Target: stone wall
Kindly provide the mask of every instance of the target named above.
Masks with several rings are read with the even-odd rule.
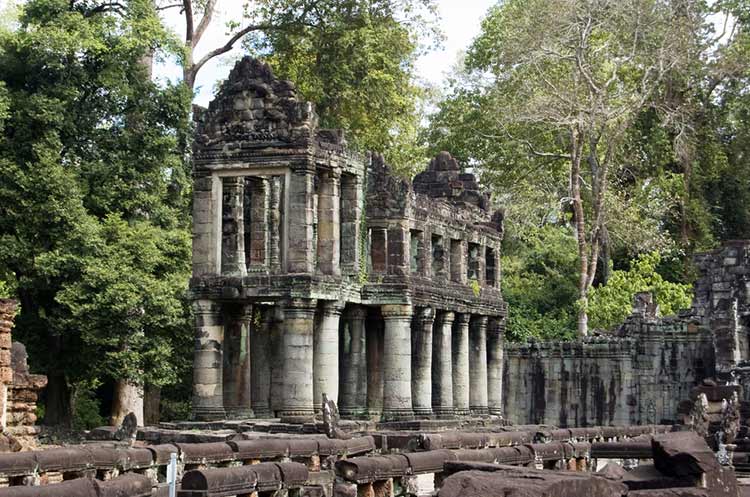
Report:
[[[503,404],[506,417],[514,423],[547,423],[562,426],[588,426],[592,424],[639,424],[677,421],[679,403],[690,398],[691,390],[704,379],[716,377],[724,383],[744,382],[744,366],[750,355],[749,325],[750,315],[750,241],[729,241],[717,250],[695,256],[695,264],[699,273],[692,307],[676,316],[658,318],[658,308],[648,294],[635,295],[634,311],[616,331],[571,342],[537,342],[506,345],[503,384],[504,395]]]

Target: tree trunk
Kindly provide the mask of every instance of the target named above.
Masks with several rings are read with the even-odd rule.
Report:
[[[111,426],[117,426],[121,424],[125,416],[131,412],[135,414],[139,426],[143,426],[144,422],[144,404],[143,387],[138,386],[124,380],[118,380],[115,385],[110,422]]]
[[[580,267],[579,284],[579,309],[577,327],[578,335],[582,337],[588,335],[587,296],[589,285],[588,245],[586,237],[585,222],[581,193],[581,155],[583,147],[583,142],[577,129],[573,129],[571,136],[572,140],[571,155],[570,186],[574,217],[575,231],[578,244],[578,250]]]
[[[160,407],[161,387],[146,384],[144,394],[144,426],[150,426],[158,424],[160,421]]]
[[[71,427],[72,423],[71,400],[71,393],[64,374],[54,373],[49,372],[48,375],[48,382],[45,391],[45,411],[43,421],[44,425],[53,426],[61,426],[67,428]]]

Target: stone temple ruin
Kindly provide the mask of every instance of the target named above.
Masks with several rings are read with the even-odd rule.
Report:
[[[248,58],[239,62],[208,109],[200,113],[194,155],[194,236],[192,292],[196,316],[197,336],[194,366],[194,414],[196,419],[257,416],[309,421],[324,393],[339,404],[344,417],[372,417],[390,420],[501,413],[502,331],[507,309],[501,297],[499,255],[502,230],[501,213],[492,213],[473,175],[462,172],[450,154],[442,153],[411,183],[394,176],[379,155],[359,156],[348,149],[341,131],[319,129],[312,105],[301,100],[291,83],[275,79],[267,66]]]
[[[208,110],[196,110],[193,277],[190,284],[196,319],[193,420],[136,428],[125,438],[110,426],[90,431],[85,444],[0,455],[0,497],[145,497],[170,495],[168,465],[176,461],[174,491],[178,497],[407,497],[611,496],[616,497],[738,497],[749,494],[750,463],[750,241],[735,241],[695,259],[700,274],[692,307],[676,316],[660,317],[651,294],[636,295],[632,314],[617,330],[570,342],[503,343],[507,307],[500,294],[502,215],[493,211],[472,174],[464,174],[449,154],[441,153],[411,182],[395,177],[377,153],[361,157],[348,149],[342,132],[319,129],[313,107],[300,99],[292,84],[275,78],[266,64],[247,58],[238,63]],[[2,360],[8,341],[0,343],[0,374],[7,363]]]

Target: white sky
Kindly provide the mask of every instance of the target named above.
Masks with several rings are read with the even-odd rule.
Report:
[[[432,84],[441,86],[445,73],[450,70],[459,55],[479,32],[481,20],[487,10],[498,0],[437,0],[440,13],[440,20],[445,39],[441,50],[433,51],[421,57],[417,64],[418,76]],[[226,78],[234,62],[241,55],[241,50],[236,49],[207,63],[199,73],[196,84],[197,95],[195,101],[199,105],[206,106],[210,100],[216,83]],[[195,61],[208,51],[222,45],[227,38],[225,25],[228,20],[241,18],[241,8],[242,0],[220,0],[215,19],[196,49]],[[155,67],[155,75],[173,80],[181,78],[181,72],[176,63],[167,61]],[[178,14],[177,8],[166,11],[165,22],[182,37],[184,32],[184,21]]]

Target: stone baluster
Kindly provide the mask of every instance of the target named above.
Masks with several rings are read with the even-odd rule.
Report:
[[[470,374],[470,408],[473,415],[486,415],[489,413],[488,408],[488,380],[487,347],[487,334],[488,318],[485,316],[477,316],[470,322],[470,366],[469,370]]]
[[[291,299],[285,303],[283,314],[284,319],[282,340],[283,362],[283,378],[280,415],[283,422],[305,422],[311,420],[314,412],[313,375],[313,350],[314,320],[316,308],[316,299]]]
[[[244,212],[243,204],[244,192],[244,177],[225,177],[223,181],[222,226],[221,272],[225,275],[238,276],[246,276],[245,253]]]
[[[431,307],[420,308],[415,317],[412,340],[412,358],[413,372],[412,385],[414,414],[418,417],[430,417],[432,413],[432,362],[433,348],[432,341],[435,312]]]
[[[448,418],[453,417],[455,413],[453,401],[452,370],[452,327],[455,316],[453,312],[443,312],[439,314],[437,324],[434,329],[433,340],[433,358],[432,377],[433,393],[432,398],[433,412],[440,418]]]
[[[413,417],[411,386],[411,323],[412,309],[410,305],[384,305],[381,309],[384,320],[384,348],[386,352],[383,358],[384,381],[383,388],[383,417],[387,420],[409,419]]]
[[[453,398],[455,411],[457,415],[467,415],[470,413],[469,390],[469,321],[470,315],[466,314],[459,314],[454,322],[452,343],[453,353]]]
[[[314,402],[317,410],[322,404],[322,394],[326,394],[328,398],[338,404],[339,374],[339,322],[342,308],[338,302],[332,301],[326,301],[321,304],[320,316],[315,329],[313,345],[314,354],[313,358],[314,396]]]
[[[344,330],[345,338],[342,342],[344,346],[342,357],[342,372],[343,378],[342,389],[339,395],[340,401],[339,409],[342,416],[350,418],[359,418],[365,414],[367,405],[367,376],[366,335],[365,324],[366,312],[364,307],[355,305],[348,308],[345,314],[345,325]]]
[[[208,300],[197,300],[193,302],[195,319],[196,347],[194,354],[193,373],[193,417],[197,420],[213,420],[226,418],[223,403],[223,378],[222,363],[224,332],[221,305]]]

